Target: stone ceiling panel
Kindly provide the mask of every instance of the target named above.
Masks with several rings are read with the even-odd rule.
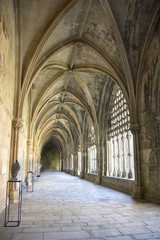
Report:
[[[113,30],[112,26],[104,11],[100,2],[101,1],[93,0],[92,3],[92,7],[90,8],[88,16],[85,25],[83,34],[83,38],[88,42],[88,41],[92,43],[101,50],[104,54],[104,56],[106,52],[106,58],[109,56],[112,60],[113,61],[118,65],[120,64],[120,54],[119,49]]]
[[[37,77],[32,85],[31,93],[32,97],[32,103],[34,104],[35,101],[40,95],[44,90],[48,83],[53,82],[57,81],[56,80],[59,76],[59,71],[52,69],[43,69]],[[63,78],[62,76],[61,80],[58,81],[59,86],[62,86],[63,84]],[[48,94],[48,91],[47,92]]]
[[[39,57],[39,59],[43,56],[49,51],[50,51],[55,47],[60,44],[61,48],[62,47],[62,43],[66,40],[75,37],[79,29],[80,25],[81,18],[83,11],[83,6],[85,1],[84,0],[82,1],[78,1],[78,3],[65,15],[57,25],[45,43],[45,45],[43,48]]]
[[[68,47],[63,49],[56,54],[47,62],[47,66],[51,66],[49,67],[53,68],[51,67],[55,68],[59,68],[57,67],[64,69],[62,68],[67,69],[68,67],[68,62],[69,62],[72,50],[72,46],[70,47]]]
[[[99,66],[102,68],[106,69],[106,64],[107,62],[103,60],[86,44],[86,45],[83,46],[77,49],[77,53],[76,58],[74,64],[75,67],[80,65],[88,67],[86,66],[93,66],[93,69],[95,66],[95,68]],[[109,66],[108,67],[109,69]]]
[[[22,54],[22,58],[25,63],[25,59],[30,57],[33,51],[36,47],[46,28],[49,24],[56,13],[58,9],[61,9],[66,0],[43,0],[33,1],[24,0],[20,1],[17,1],[20,9],[21,24],[21,34]]]
[[[102,94],[103,89],[105,84],[106,84],[107,80],[107,75],[100,73],[93,72],[89,74],[87,73],[80,73],[80,75],[85,81],[86,85],[87,85],[91,95],[97,112],[100,106],[100,101]]]

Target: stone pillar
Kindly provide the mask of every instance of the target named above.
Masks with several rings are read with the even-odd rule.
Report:
[[[19,132],[20,130],[23,126],[23,119],[21,118],[14,118],[12,122],[13,133],[12,138],[12,149],[11,154],[12,152],[11,157],[11,164],[10,169],[12,165],[14,163],[15,163],[18,157],[18,152],[19,136]]]
[[[111,143],[109,139],[109,137],[106,143],[106,174],[107,176],[111,176],[112,172],[111,170],[111,166],[110,151],[110,143]]]
[[[35,154],[35,176],[39,175],[38,174],[38,151],[36,149]]]
[[[140,155],[139,142],[140,128],[139,124],[132,124],[130,128],[131,131],[133,135],[134,151],[134,157],[135,175],[135,184],[132,197],[136,199],[140,199],[144,198],[144,194],[142,178],[142,164],[140,159]]]
[[[20,130],[23,126],[23,119],[21,118],[14,118],[12,122],[12,145],[10,168],[11,169],[13,163],[15,163],[18,157],[18,153],[19,137],[19,132]],[[10,192],[11,203],[17,203],[18,199],[18,192],[16,184],[14,184],[13,183],[12,188]]]
[[[112,141],[113,147],[113,176],[116,176],[116,159],[115,146],[115,142],[114,137]]]
[[[84,179],[85,167],[85,149],[82,149],[81,152],[81,169],[80,178],[83,179]]]
[[[35,172],[36,158],[36,149],[34,146],[32,149],[32,171]]]
[[[103,140],[102,142],[102,146],[100,147],[102,147],[101,152],[102,150],[102,164],[103,162],[102,171],[102,176],[106,176],[107,165],[106,152],[106,144]]]
[[[121,177],[121,172],[120,159],[120,148],[119,144],[120,146],[119,139],[119,138],[118,135],[116,140],[117,142],[117,160],[118,168],[117,173],[117,177]]]
[[[88,152],[86,147],[85,149],[85,173],[89,172],[88,171]]]
[[[102,142],[98,142],[96,143],[97,155],[97,174],[96,181],[95,183],[100,185],[102,181],[102,150],[101,152],[102,148]]]
[[[30,171],[32,171],[32,139],[28,139],[27,142],[27,172]]]
[[[124,133],[122,133],[121,142],[122,140],[122,152],[123,166],[122,177],[125,178],[127,174],[126,173],[126,161],[125,156],[126,158],[125,154],[125,152],[124,148],[125,150],[124,145],[125,141],[124,137]]]
[[[73,156],[73,175],[76,176],[77,175],[78,163],[77,153],[74,153]]]
[[[69,153],[67,153],[67,162],[65,163],[67,163],[66,167],[67,171],[67,173],[69,173],[69,169],[70,171],[69,166],[70,168],[69,164],[70,166],[69,161],[70,163]]]
[[[133,174],[131,164],[131,156],[132,156],[131,152],[131,148],[130,143],[131,145],[130,141],[131,139],[131,135],[128,131],[127,135],[128,145],[128,152],[129,166],[128,178],[133,178]]]

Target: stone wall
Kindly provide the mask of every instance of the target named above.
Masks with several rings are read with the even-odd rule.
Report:
[[[13,114],[14,93],[15,79],[15,21],[13,1],[2,0],[0,6],[0,184],[0,212],[4,207],[4,203],[6,187],[6,181],[8,180],[9,176],[10,149],[11,137],[11,133]]]
[[[102,177],[102,185],[106,187],[114,189],[125,193],[133,195],[131,194],[133,193],[134,181],[132,180],[125,179],[110,177]]]
[[[84,178],[86,180],[91,182],[95,182],[96,180],[96,176],[98,175],[94,174],[85,173]]]
[[[157,25],[155,23],[155,28],[153,33],[150,36],[149,42],[147,48],[146,54],[144,60],[143,74],[142,75],[143,83],[142,87],[143,91],[141,91],[141,102],[140,106],[144,106],[139,110],[141,110],[140,119],[141,124],[140,141],[140,153],[142,161],[142,177],[144,188],[145,198],[152,201],[156,202],[160,202],[160,191],[156,191],[160,188],[160,143],[160,132],[158,124],[157,119],[160,115],[158,110],[159,102],[159,98],[157,89],[160,88],[160,62],[159,58],[160,54],[160,40],[159,36],[160,30],[160,25],[158,22]]]

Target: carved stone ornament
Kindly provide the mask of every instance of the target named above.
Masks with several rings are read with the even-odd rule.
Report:
[[[134,136],[135,133],[136,134],[140,134],[140,125],[138,124],[131,124],[130,126],[130,130]]]
[[[18,130],[22,128],[24,124],[22,123],[24,122],[22,118],[14,118],[12,123],[15,130]]]
[[[12,164],[11,170],[12,178],[11,180],[15,180],[18,178],[16,178],[20,169],[20,165],[17,159],[16,162]]]
[[[64,73],[65,76],[72,77],[74,76],[74,71],[72,70],[66,70]]]
[[[86,45],[82,42],[75,42],[74,44],[74,48],[75,47],[79,49],[85,46]]]

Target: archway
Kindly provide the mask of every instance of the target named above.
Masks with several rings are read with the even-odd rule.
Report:
[[[45,171],[60,171],[60,156],[59,152],[57,148],[54,144],[54,143],[49,142],[45,144],[42,150],[41,157],[42,170]]]

